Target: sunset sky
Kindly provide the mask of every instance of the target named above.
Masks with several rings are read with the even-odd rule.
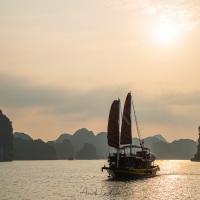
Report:
[[[113,100],[120,98],[123,105],[127,92],[132,92],[134,102],[141,131],[143,137],[152,136],[156,134],[161,134],[170,142],[176,139],[187,138],[197,140],[200,120],[200,0],[173,0],[169,1],[147,0],[33,0],[0,1],[0,108],[10,119],[13,123],[14,131],[27,133],[34,139],[40,138],[45,141],[56,139],[61,133],[68,133],[72,134],[77,130],[84,127],[92,131],[96,134],[107,130],[107,122],[110,106]],[[133,128],[133,137],[138,136]]]

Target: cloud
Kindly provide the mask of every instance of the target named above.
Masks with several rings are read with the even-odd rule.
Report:
[[[33,21],[38,20],[36,21],[51,19],[51,20],[55,18],[62,17],[64,16],[60,14],[50,14],[52,15],[48,14],[49,15],[45,14],[41,14],[43,15],[21,15],[13,16],[5,17],[6,20],[11,20],[26,21]]]
[[[70,99],[71,91],[65,91],[61,89],[57,88],[53,86],[38,85],[34,84],[28,79],[23,77],[9,76],[4,74],[0,74],[0,89],[1,97],[0,101],[2,105],[14,107],[39,107],[43,106],[46,107],[50,106],[54,106],[58,104],[61,104],[69,99]]]
[[[137,8],[145,8],[147,6],[148,2],[147,0],[106,0],[102,2],[104,3],[103,4],[107,7],[109,7],[117,11],[124,10],[129,10]]]
[[[173,1],[162,1],[154,0],[152,1],[148,1],[148,3],[146,9],[145,9],[147,13],[152,14],[150,15],[154,14],[158,15],[161,21],[175,21],[177,25],[179,28],[188,29],[198,28],[200,24],[200,4],[198,0],[190,1],[181,0]]]
[[[37,85],[31,80],[21,77],[16,77],[3,74],[0,74],[0,92],[1,96],[0,101],[1,107],[8,107],[14,110],[27,110],[35,108],[39,110],[40,114],[55,116],[70,116],[78,121],[91,120],[101,118],[107,118],[112,101],[119,98],[121,99],[122,109],[127,92],[128,93],[132,87],[132,89],[137,117],[139,122],[150,124],[190,124],[196,122],[200,117],[198,110],[200,107],[200,91],[191,91],[183,93],[181,92],[169,92],[156,95],[152,93],[150,97],[146,93],[130,86],[130,84],[112,85],[108,86],[104,85],[98,86],[86,91],[82,91],[77,88],[77,90],[73,90],[68,88],[60,88],[50,85]]]
[[[171,21],[176,22],[179,27],[179,28],[188,29],[192,29],[200,26],[200,4],[199,0],[190,1],[182,0],[170,0],[166,1],[154,0],[106,0],[103,4],[107,7],[108,7],[117,11],[130,10],[136,10],[136,9],[142,12],[148,13],[150,15],[156,15],[159,20],[163,21]]]
[[[163,124],[176,125],[178,124],[182,126],[187,126],[196,123],[198,123],[200,116],[199,112],[196,111],[200,109],[200,91],[189,91],[184,93],[177,91],[176,92],[172,91],[170,92],[164,92],[161,94],[152,94],[152,96],[142,96],[137,100],[138,104],[138,115],[142,122],[150,124]]]
[[[110,102],[119,96],[122,96],[122,92],[126,87],[125,85],[117,86],[104,86],[94,87],[93,89],[82,92],[82,91],[66,88],[60,88],[50,85],[36,85],[33,81],[23,77],[14,76],[10,76],[5,74],[0,74],[0,92],[1,96],[0,100],[0,104],[5,107],[10,107],[14,109],[24,109],[39,108],[41,112],[48,114],[57,115],[64,115],[77,114],[86,116],[90,117],[95,116],[101,116],[109,111],[104,108],[112,103]]]
[[[163,97],[163,98],[168,99],[168,103],[169,105],[178,106],[176,105],[181,106],[200,106],[200,91],[191,91],[187,92],[183,92],[175,93],[165,94]]]

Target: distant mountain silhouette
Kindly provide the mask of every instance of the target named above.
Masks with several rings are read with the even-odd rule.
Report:
[[[101,132],[96,135],[91,131],[84,128],[78,130],[72,135],[65,133],[59,136],[55,141],[51,141],[46,143],[41,140],[33,140],[27,133],[15,132],[13,135],[13,130],[11,121],[3,114],[0,109],[0,161],[23,160],[40,160],[63,159],[70,159],[74,157],[77,159],[106,159],[109,153],[116,150],[108,146],[107,141],[107,132]],[[191,159],[196,152],[197,148],[197,144],[195,141],[188,139],[184,139],[176,140],[170,143],[160,134],[155,135],[150,137],[144,138],[144,146],[149,148],[156,155],[157,159]],[[138,138],[132,138],[132,143],[135,145],[140,145]]]
[[[170,147],[169,143],[164,141],[158,140],[160,141],[155,142],[152,146],[151,151],[155,154],[157,159],[170,159],[170,153],[171,155]]]
[[[68,134],[63,134],[56,140],[55,141],[60,143],[61,142],[65,139],[69,139],[72,143],[76,152],[80,150],[84,145],[86,143],[90,144],[94,144],[95,142],[95,137],[96,137],[93,132],[86,129],[87,128],[83,128],[78,130],[72,135]]]
[[[171,143],[170,144],[170,159],[191,159],[196,152],[197,148],[197,146],[195,142],[196,141],[194,141],[190,139],[181,139],[177,141],[176,140]]]
[[[50,141],[46,143],[54,147],[56,151],[57,155],[57,159],[68,159],[70,157],[74,157],[74,148],[70,140],[66,139],[64,139],[61,143]]]
[[[14,152],[15,150],[14,156],[14,160],[52,160],[57,159],[56,151],[55,148],[39,139],[40,140],[28,140],[20,138],[15,138],[14,141]]]
[[[151,149],[154,144],[159,141],[162,141],[160,140],[156,137],[148,137],[144,139],[144,143],[145,147],[147,147]]]
[[[162,135],[158,134],[157,134],[152,137],[154,137],[161,141],[167,142],[167,141]]]
[[[65,134],[61,134],[58,139],[55,140],[55,142],[60,143],[64,142],[62,141],[66,139],[71,140],[72,137],[73,136],[67,133],[63,133]]]
[[[76,159],[84,160],[87,159],[87,160],[90,159],[97,159],[96,147],[95,149],[94,145],[86,143],[84,145],[80,150],[81,151],[78,151],[76,155]]]
[[[93,142],[95,149],[96,147],[97,152],[97,156],[102,159],[106,159],[108,156],[110,148],[107,144],[107,134],[106,132],[102,132],[98,134],[97,134],[95,138],[94,143]]]
[[[191,159],[191,158],[194,154],[195,153],[197,148],[196,143],[195,141],[188,139],[181,139],[177,141],[176,140],[171,143],[168,143],[163,141],[159,141],[153,144],[152,147],[152,152],[154,152],[158,160],[159,159],[182,159],[184,160]]]
[[[89,144],[94,144],[95,140],[95,136],[93,132],[92,131],[88,131],[86,128],[82,128],[82,129],[77,130],[73,135],[71,139],[71,141],[74,147],[76,152],[80,150],[84,145],[84,144],[88,143]]]
[[[144,139],[144,146],[151,149],[150,150],[154,153],[155,153],[157,158],[160,159],[190,159],[193,154],[195,153],[196,149],[196,144],[193,140],[183,139],[169,143],[167,141],[162,135],[158,134],[153,136],[145,138]],[[75,132],[74,135],[64,134],[62,135],[62,139],[67,138],[69,138],[74,146],[76,152],[79,152],[80,150],[86,143],[91,144],[96,148],[98,158],[102,159],[106,159],[108,155],[109,152],[113,152],[113,148],[109,147],[107,144],[107,134],[106,132],[102,132],[98,134],[95,136],[93,132],[90,131],[85,128],[82,128]],[[133,138],[132,140],[134,145],[140,145],[139,140],[138,138]]]
[[[72,135],[65,133],[61,135],[54,141],[47,142],[46,145],[50,145],[54,149],[56,156],[57,154],[57,159],[67,159],[71,157],[79,159],[107,159],[109,152],[113,152],[116,150],[107,145],[107,132],[101,132],[96,135],[91,131],[87,130],[86,127],[78,130]],[[155,153],[157,159],[190,159],[194,154],[196,152],[197,146],[195,141],[187,139],[181,139],[177,141],[173,141],[172,143],[168,143],[166,139],[162,135],[158,134],[151,137],[144,138],[144,146],[150,148],[151,152]],[[21,154],[25,153],[22,151],[27,151],[32,148],[36,148],[37,143],[27,146],[21,143]],[[15,133],[15,139],[27,138],[25,141],[32,139],[29,135],[22,133]],[[138,138],[133,138],[132,140],[134,145],[140,145]],[[28,154],[30,155],[25,158],[28,159],[32,159],[32,154]],[[90,151],[93,152],[90,156]],[[86,152],[89,152],[87,157]]]
[[[83,128],[78,130],[72,135],[68,134],[62,134],[59,138],[54,141],[60,143],[65,139],[69,139],[74,147],[75,151],[76,152],[80,151],[80,150],[86,143],[91,144],[93,144],[97,152],[97,157],[106,159],[108,155],[109,151],[109,148],[107,144],[107,134],[106,132],[102,132],[98,134],[95,136],[93,132],[86,129],[87,128]]]
[[[27,140],[34,140],[27,134],[19,132],[15,132],[14,134],[14,138],[19,138]]]
[[[157,137],[153,136],[154,137],[148,137],[143,139],[144,141],[144,146],[151,149],[153,144],[159,141],[160,141]],[[139,146],[140,144],[139,139],[137,138],[133,138],[132,140],[133,144]]]
[[[85,143],[92,144],[93,144],[96,149],[98,158],[105,159],[106,159],[109,153],[109,152],[113,152],[113,148],[109,147],[107,144],[107,134],[106,132],[102,132],[98,134],[95,136],[93,132],[86,129],[87,128],[83,128],[78,130],[72,135],[68,134],[63,134],[56,140],[55,141],[57,142],[61,142],[65,139],[69,139],[72,143],[75,149],[75,152],[78,152],[82,148]],[[145,138],[144,141],[145,147],[152,148],[152,145],[157,142],[162,141],[166,141],[165,138],[158,134],[156,136],[150,137]],[[140,145],[138,138],[133,138],[133,144],[138,145]]]
[[[0,111],[0,161],[12,161],[13,159],[14,150],[13,147],[13,131],[12,122],[3,114],[1,110]]]

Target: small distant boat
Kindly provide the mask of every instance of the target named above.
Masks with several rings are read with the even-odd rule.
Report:
[[[121,134],[120,131],[120,100],[114,100],[111,106],[108,122],[108,128],[107,133],[108,145],[116,149],[116,153],[109,153],[108,160],[108,166],[102,167],[102,171],[107,170],[109,177],[116,178],[133,178],[150,177],[155,176],[159,169],[159,165],[155,166],[154,163],[156,156],[152,153],[151,153],[149,148],[144,147],[144,143],[141,139],[140,131],[137,120],[131,93],[128,93],[125,103],[122,117]],[[135,119],[138,136],[140,142],[140,146],[132,145],[132,109],[133,113]]]

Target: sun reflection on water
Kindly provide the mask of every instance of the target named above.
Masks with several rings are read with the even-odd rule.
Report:
[[[138,199],[157,199],[161,200],[172,199],[200,199],[199,187],[200,183],[200,163],[180,160],[173,161],[171,160],[156,161],[160,168],[158,175],[152,178],[147,178],[135,180],[109,180],[106,173],[102,173],[100,170],[106,160],[91,160],[87,161],[75,160],[73,161],[20,161],[9,163],[4,163],[0,165],[0,180],[2,184],[1,199],[62,199],[79,199],[83,200],[90,199]]]

